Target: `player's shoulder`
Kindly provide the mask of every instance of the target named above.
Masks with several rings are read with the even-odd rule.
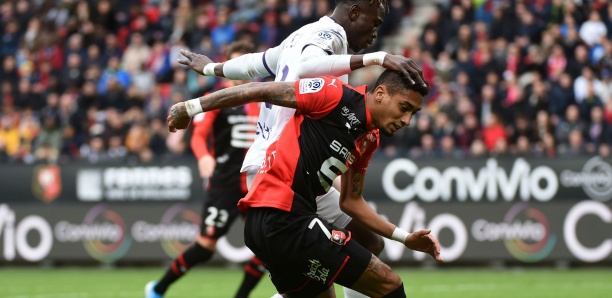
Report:
[[[335,39],[346,40],[346,33],[343,27],[335,22],[330,17],[324,16],[317,21],[306,25],[301,28],[304,33],[309,32],[315,35],[320,37],[324,37],[330,39]]]
[[[332,76],[319,76],[321,77],[310,78],[306,78],[300,79],[297,85],[298,90],[297,91],[301,94],[316,93],[325,89],[333,89],[342,92],[342,87],[343,83],[338,77]]]

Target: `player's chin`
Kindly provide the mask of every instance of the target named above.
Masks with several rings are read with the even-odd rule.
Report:
[[[380,130],[384,135],[389,137],[393,136],[394,132],[388,131],[390,130],[384,129],[386,130]]]

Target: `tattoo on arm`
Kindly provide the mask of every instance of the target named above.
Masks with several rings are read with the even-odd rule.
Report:
[[[361,193],[362,192],[361,185],[362,185],[361,181],[362,175],[359,173],[355,173],[353,177],[353,187],[352,191],[355,192]]]
[[[170,110],[168,118],[175,119],[179,118],[180,115],[186,115],[187,113],[185,105],[173,105]]]
[[[200,98],[200,103],[204,111],[225,108],[234,107],[257,101],[262,101],[285,107],[297,108],[294,83],[290,82],[266,82],[264,83],[251,83],[224,89],[210,94]]]
[[[262,86],[266,92],[266,96],[262,101],[275,105],[297,109],[297,104],[294,83],[292,82],[275,82],[266,84],[275,84],[272,86]]]

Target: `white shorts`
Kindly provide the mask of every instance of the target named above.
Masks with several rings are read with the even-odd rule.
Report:
[[[352,218],[340,209],[339,204],[340,192],[333,187],[330,187],[330,189],[327,193],[316,198],[317,206],[317,213],[319,217],[340,228],[345,228],[352,219]],[[247,187],[249,190],[255,177],[260,167],[252,166],[246,169],[247,181]]]

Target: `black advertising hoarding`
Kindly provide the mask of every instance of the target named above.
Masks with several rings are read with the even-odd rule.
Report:
[[[419,160],[377,158],[371,161],[368,171],[364,196],[371,201],[406,203],[412,201],[423,203],[472,202],[516,202],[520,201],[539,202],[591,199],[604,202],[612,200],[612,160],[593,157],[569,159],[506,159],[444,160],[435,159]],[[89,203],[162,202],[176,202],[199,201],[203,194],[202,183],[195,163],[147,165],[138,166],[71,164],[63,166],[47,165],[30,166],[16,165],[0,165],[0,202],[24,203],[41,201],[46,203],[83,202]]]
[[[379,213],[408,231],[429,227],[440,240],[444,259],[448,262],[510,261],[528,263],[562,260],[574,262],[595,263],[612,263],[612,204],[591,200],[574,202],[544,203],[530,203],[524,202],[491,204],[477,203],[473,204],[451,203],[444,204],[398,203],[372,203]],[[132,204],[111,204],[36,206],[20,204],[0,204],[0,264],[23,260],[31,262],[47,260],[95,261],[103,263],[111,263],[119,261],[159,261],[173,258],[187,247],[199,231],[199,206],[180,203],[160,203],[152,205]],[[238,220],[225,239],[220,240],[215,261],[243,262],[250,258],[250,252],[242,243],[242,221]],[[392,262],[419,262],[430,257],[420,253],[415,253],[404,248],[402,244],[387,240],[381,259]]]
[[[0,174],[0,202],[28,203],[35,202],[43,202],[49,204],[56,204],[82,202],[89,203],[112,202],[185,202],[202,198],[203,194],[202,180],[199,176],[195,164],[184,163],[168,165],[160,164],[132,166],[118,165],[105,165],[71,164],[62,166],[54,165],[38,165],[34,166],[14,165],[0,165]]]
[[[152,205],[134,204],[94,204],[87,206],[82,205],[42,206],[0,204],[0,250],[0,262],[23,260],[34,262],[46,260],[97,261],[101,263],[113,263],[119,261],[158,261],[174,258],[192,243],[200,229],[200,206],[181,203],[160,203]],[[229,238],[221,239],[218,243],[218,260],[226,260],[234,262],[247,261],[253,254],[243,245],[241,221],[231,229]]]
[[[426,203],[443,202],[516,202],[520,201],[549,202],[561,200],[570,200],[591,199],[605,202],[612,199],[612,158],[604,159],[600,157],[590,158],[558,159],[502,159],[446,160],[442,159],[410,160],[405,158],[373,160],[368,170],[364,197],[373,200],[392,201],[401,203],[415,201]]]
[[[570,159],[521,159],[441,160],[373,159],[368,170],[364,197],[392,222],[409,231],[421,228],[431,228],[441,241],[444,256],[447,261],[486,261],[501,260],[531,263],[559,260],[595,263],[612,261],[612,161],[597,157]],[[166,260],[172,258],[192,241],[199,230],[201,199],[204,192],[195,163],[129,166],[123,165],[0,165],[0,263],[22,260],[37,262],[44,260],[93,260],[101,262]],[[251,254],[242,244],[242,223],[238,222],[225,240],[220,241],[215,261],[245,261]],[[407,251],[398,243],[387,241],[382,259],[388,261],[412,262],[424,260],[424,255]]]

